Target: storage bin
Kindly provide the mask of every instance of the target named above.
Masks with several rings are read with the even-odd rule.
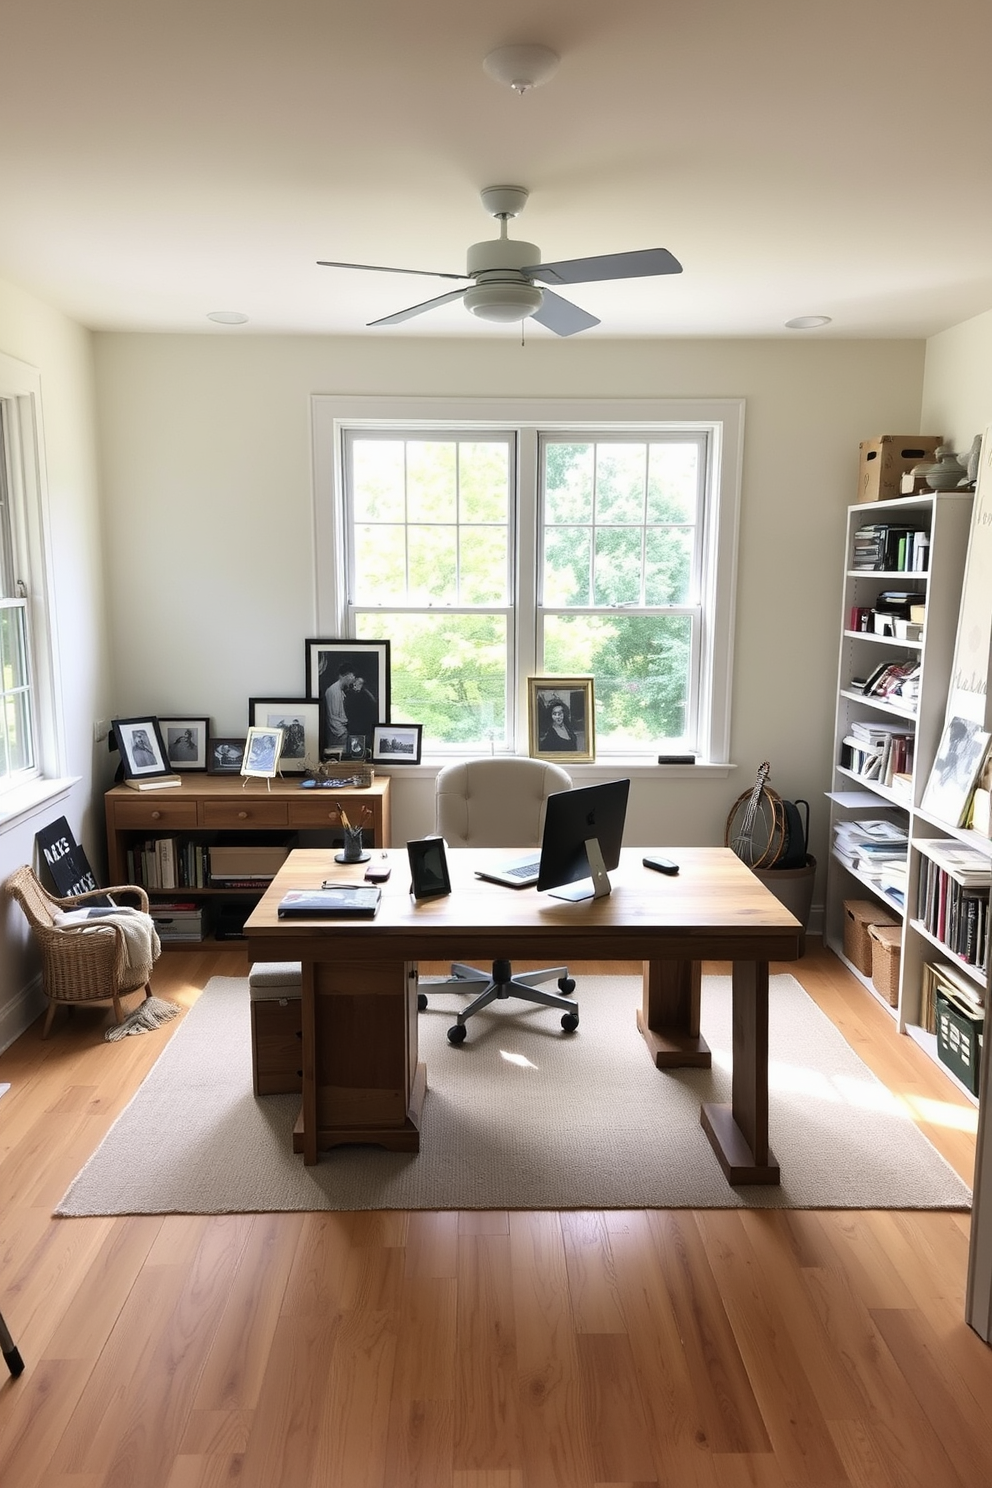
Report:
[[[871,979],[876,991],[893,1007],[898,1006],[902,931],[898,925],[869,924],[868,929],[871,945]]]
[[[844,904],[844,928],[843,943],[845,956],[862,975],[870,977],[872,973],[872,944],[868,929],[870,924],[897,925],[898,920],[875,901],[847,900]]]
[[[972,1094],[978,1095],[979,1076],[983,1037],[983,1018],[969,1014],[951,1002],[938,990],[936,996],[937,1033],[937,1050],[939,1059],[949,1068]]]
[[[932,460],[937,447],[943,442],[942,436],[900,435],[884,435],[875,439],[861,442],[857,502],[862,503],[899,498],[902,494],[901,485],[902,475],[924,460]]]
[[[301,1001],[302,971],[300,962],[255,963],[249,977],[253,1086],[256,1095],[300,1092],[302,1088],[302,1005]]]

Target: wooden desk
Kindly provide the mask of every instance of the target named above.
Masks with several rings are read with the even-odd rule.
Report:
[[[733,1065],[731,1105],[704,1104],[701,1121],[730,1183],[778,1183],[780,1171],[768,1144],[768,962],[801,956],[804,928],[728,848],[680,848],[675,854],[683,869],[676,879],[643,869],[640,849],[625,850],[606,899],[572,904],[530,890],[509,890],[474,878],[473,868],[492,861],[492,850],[449,850],[452,895],[418,902],[410,897],[406,850],[389,852],[393,873],[373,922],[278,920],[278,903],[287,889],[315,887],[332,872],[344,882],[361,880],[362,870],[336,867],[326,850],[294,851],[245,924],[251,961],[298,959],[302,963],[303,1102],[296,1146],[311,1165],[321,1149],[340,1143],[368,1141],[398,1150],[418,1151],[420,1113],[426,1089],[426,1070],[417,1053],[417,961],[456,958],[480,965],[500,957],[531,961],[642,960],[645,993],[638,1023],[656,1065],[709,1064],[709,1051],[699,1032],[699,963],[706,958],[733,962]]]

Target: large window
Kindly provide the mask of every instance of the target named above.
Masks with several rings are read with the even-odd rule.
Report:
[[[413,399],[396,409],[408,417],[348,417],[358,400],[315,399],[319,588],[324,632],[392,642],[392,718],[422,723],[428,754],[527,750],[526,679],[532,675],[594,676],[597,756],[635,757],[692,750],[704,761],[725,762],[729,724],[729,674],[741,405],[719,404],[719,417],[598,420],[550,418],[493,417],[500,405],[429,404],[434,417],[410,417]],[[436,417],[443,407],[458,415],[485,410],[485,418]]]
[[[15,537],[10,495],[13,474],[8,458],[9,440],[6,430],[8,417],[7,406],[0,400],[0,792],[36,774],[36,755],[34,737],[34,701],[32,692],[26,584],[18,573],[15,558]]]

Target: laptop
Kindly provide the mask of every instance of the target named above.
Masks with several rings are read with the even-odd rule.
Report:
[[[489,868],[476,870],[476,878],[514,888],[522,888],[532,886],[538,882],[541,854],[536,850],[524,858],[516,858],[500,863],[495,863]]]

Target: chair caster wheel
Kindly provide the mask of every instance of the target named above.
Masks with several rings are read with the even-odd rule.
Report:
[[[449,1042],[453,1045],[459,1045],[465,1042],[467,1035],[467,1030],[465,1026],[456,1024],[447,1030],[447,1037]]]
[[[427,994],[420,992],[417,997],[417,1003],[418,1011],[422,1011],[426,1009],[428,1005],[428,999]]]
[[[579,1019],[578,1014],[568,1013],[564,1013],[561,1019],[561,1025],[563,1030],[570,1033],[576,1031],[579,1025]]]
[[[575,990],[576,982],[571,978],[566,976],[559,979],[557,984],[562,994],[568,996]]]

